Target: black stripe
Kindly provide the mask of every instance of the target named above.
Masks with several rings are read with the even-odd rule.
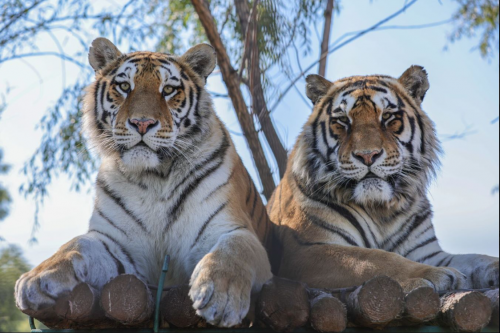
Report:
[[[431,259],[440,254],[444,252],[442,251],[438,251],[436,252],[435,252],[421,259],[416,261],[416,262],[423,263],[428,260]]]
[[[125,273],[125,269],[121,261],[118,260],[113,254],[110,250],[106,243],[104,243],[101,239],[100,241],[103,245],[108,253],[113,259],[115,262],[117,266],[117,269],[118,275],[124,274]]]
[[[101,81],[97,81],[94,93],[94,101],[95,105],[94,110],[95,119],[95,124],[101,135],[104,131],[104,128],[100,121],[98,116],[99,114],[99,94]]]
[[[123,210],[143,231],[147,233],[148,231],[143,222],[138,218],[127,208],[126,207],[121,198],[115,195],[106,183],[102,179],[98,178],[97,181],[97,186],[109,197],[119,206],[123,209]]]
[[[428,227],[417,236],[416,237],[417,239],[422,236],[430,230],[433,229],[433,225],[431,223]]]
[[[92,229],[88,231],[89,233],[94,232],[99,234],[111,240],[120,250],[126,257],[129,262],[133,267],[135,271],[135,273],[142,275],[137,269],[135,265],[135,262],[128,251],[114,238],[106,233],[93,229]]]
[[[126,61],[132,63],[136,63],[140,62],[145,59],[151,59],[148,57],[140,57],[142,58],[137,58],[129,59]]]
[[[375,244],[375,248],[380,248],[379,242],[378,242],[377,238],[374,233],[370,226],[370,222],[366,220],[362,214],[354,207],[350,206],[352,205],[346,205],[355,212],[362,218],[371,234],[373,240]],[[361,207],[365,212],[367,216],[370,216],[363,207]]]
[[[203,224],[197,235],[196,239],[191,247],[193,248],[197,243],[200,239],[206,229],[212,220],[227,206],[227,202],[226,202],[217,209]]]
[[[421,153],[422,155],[426,154],[426,150],[425,135],[425,131],[423,123],[422,118],[418,113],[419,112],[415,110],[415,114],[417,115],[417,120],[419,127],[421,131]]]
[[[403,257],[407,257],[412,253],[419,249],[437,241],[437,239],[435,236],[417,245],[406,253]]]
[[[443,264],[443,263],[452,255],[448,255],[444,257],[436,266],[437,267],[444,267],[442,266]]]
[[[311,242],[305,241],[299,238],[299,237],[295,231],[291,231],[294,238],[297,243],[302,246],[319,246],[332,245],[332,244],[320,242]]]
[[[367,86],[366,88],[370,90],[372,90],[380,92],[387,94],[389,92],[386,89],[374,86]]]
[[[340,228],[334,226],[316,217],[306,213],[306,218],[313,224],[319,227],[339,236],[346,242],[351,245],[359,247],[359,243],[358,245],[355,240],[344,230]]]
[[[450,255],[451,257],[448,262],[443,266],[447,267],[450,266],[451,263],[455,257],[454,255]]]
[[[198,164],[194,166],[191,170],[179,183],[174,186],[174,188],[178,189],[186,182],[197,172],[207,165],[219,158],[225,156],[228,146],[229,148],[229,143],[225,132],[223,130],[223,139],[221,144],[218,149],[213,152],[207,159]],[[167,199],[169,202],[175,195],[176,191],[173,191]]]
[[[229,234],[239,230],[246,229],[248,228],[244,226],[240,226],[238,227],[237,227],[227,232],[224,232],[223,235]]]
[[[424,223],[424,222],[428,220],[432,213],[432,211],[428,211],[423,215],[414,215],[412,224],[407,228],[405,232],[394,241],[392,241],[392,236],[389,240],[388,238],[385,243],[392,242],[393,246],[387,251],[392,252],[393,252],[402,244],[407,240],[411,233]]]
[[[339,205],[329,201],[324,200],[326,199],[315,198],[312,196],[310,196],[302,186],[298,179],[295,179],[297,185],[299,189],[304,195],[312,200],[320,203],[326,206],[340,215],[348,221],[355,227],[362,238],[364,243],[364,247],[371,248],[370,242],[366,236],[365,232],[359,223],[353,215],[345,208]]]
[[[101,106],[104,113],[105,109],[104,111],[105,94],[107,86],[107,82],[103,82],[103,84],[101,90],[101,96],[100,98]]]
[[[414,153],[414,147],[413,142],[415,134],[416,129],[415,120],[413,117],[408,117],[408,120],[410,124],[411,134],[410,140],[408,142],[404,142],[397,138],[400,143],[408,149],[411,155],[415,154]],[[404,119],[400,120],[402,121],[403,125],[402,126],[404,131]]]
[[[207,201],[210,198],[221,189],[228,185],[233,176],[234,176],[236,169],[233,169],[232,173],[231,173],[226,182],[225,182],[217,187],[208,195],[207,196],[203,201]]]
[[[350,90],[346,92],[343,93],[342,97],[345,97],[356,91],[358,89],[354,89]]]
[[[189,196],[199,185],[202,181],[211,175],[222,166],[223,162],[224,161],[220,161],[217,165],[209,169],[203,174],[199,177],[195,179],[192,183],[188,185],[180,195],[175,204],[171,209],[168,214],[171,218],[171,222],[167,224],[165,228],[165,232],[168,232],[171,227],[177,220],[179,216],[179,212],[183,210],[182,209],[186,200]]]
[[[104,214],[99,208],[95,207],[95,210],[99,216],[115,228],[121,232],[126,236],[129,237],[127,233],[121,228],[116,225],[113,221],[106,216]]]
[[[222,142],[218,149],[210,156],[208,161],[205,162],[205,165],[220,157],[220,161],[215,166],[210,168],[188,185],[182,192],[177,199],[176,202],[168,214],[171,220],[165,227],[164,231],[168,232],[172,225],[177,221],[179,213],[181,210],[187,197],[196,189],[201,182],[212,174],[221,167],[224,162],[224,158],[229,147],[229,143],[226,132],[222,128],[223,137]]]

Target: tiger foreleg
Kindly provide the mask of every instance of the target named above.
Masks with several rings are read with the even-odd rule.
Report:
[[[272,277],[271,271],[266,252],[256,236],[246,229],[241,229],[229,234],[221,236],[213,248],[197,265],[192,275],[190,283],[191,289],[189,294],[193,302],[198,315],[207,320],[210,324],[222,327],[232,327],[241,323],[248,313],[250,308],[251,293],[260,291],[264,283]]]
[[[289,250],[294,254],[286,254],[281,266],[280,275],[287,278],[301,281],[307,283],[310,287],[331,289],[348,287],[360,285],[376,276],[388,276],[403,284],[413,279],[423,279],[429,281],[436,290],[462,289],[465,285],[465,278],[458,270],[451,268],[444,268],[421,264],[407,259],[395,253],[380,250],[329,244],[306,244]]]
[[[449,254],[444,252],[431,260],[424,262],[428,264],[440,267],[449,267],[457,269],[467,277],[467,287],[472,288],[479,289],[499,286],[499,259],[491,256],[474,254],[457,255]]]

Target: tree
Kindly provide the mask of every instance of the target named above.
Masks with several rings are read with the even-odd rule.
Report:
[[[0,332],[10,332],[17,331],[21,325],[27,321],[27,317],[16,308],[14,296],[14,287],[17,280],[22,274],[30,270],[30,266],[24,258],[22,251],[20,248],[14,245],[10,245],[0,250]]]
[[[81,133],[82,90],[92,79],[93,72],[86,63],[88,45],[92,38],[87,31],[98,31],[102,36],[109,37],[124,50],[153,49],[161,52],[182,53],[190,45],[208,40],[217,49],[220,73],[226,84],[228,95],[214,94],[214,98],[230,98],[253,159],[264,197],[269,198],[277,182],[285,172],[287,160],[287,147],[283,143],[272,118],[272,113],[290,90],[296,89],[296,83],[320,64],[320,72],[325,74],[328,55],[375,30],[403,28],[384,25],[413,6],[419,0],[407,0],[400,10],[366,29],[347,34],[330,44],[330,34],[333,14],[339,12],[340,0],[299,0],[293,1],[267,0],[180,0],[176,1],[156,0],[127,1],[124,5],[108,5],[101,2],[97,8],[91,0],[5,0],[0,9],[0,64],[16,59],[28,61],[30,57],[59,57],[62,63],[80,67],[81,74],[74,84],[66,87],[60,98],[41,120],[40,127],[44,134],[39,148],[24,169],[28,182],[20,189],[25,195],[34,197],[38,207],[42,204],[52,179],[61,173],[69,175],[73,182],[71,187],[77,190],[88,183],[94,174],[98,163]],[[300,56],[311,54],[311,41],[315,23],[325,21],[321,54],[318,61],[303,69]],[[54,40],[57,51],[39,49],[36,42],[41,35],[47,35]],[[79,51],[74,54],[67,54],[59,41],[63,38],[78,46]],[[461,3],[493,2],[499,0],[455,0]],[[450,22],[444,22],[404,28],[426,28]],[[39,222],[35,219],[35,231]]]
[[[6,5],[0,8],[0,17],[4,23],[0,28],[0,64],[15,59],[27,59],[34,56],[55,56],[82,68],[82,74],[75,85],[65,88],[61,98],[42,120],[40,126],[44,133],[40,147],[23,169],[29,181],[20,189],[26,194],[34,197],[38,205],[42,204],[52,178],[60,173],[69,174],[76,189],[87,183],[96,168],[96,159],[85,146],[80,132],[81,106],[81,91],[91,80],[92,73],[85,64],[84,56],[87,51],[85,29],[93,28],[118,42],[125,41],[130,49],[148,49],[147,45],[155,44],[155,49],[162,52],[181,53],[191,44],[206,41],[206,36],[191,1],[166,1],[152,0],[130,1],[119,8],[105,8],[94,14],[90,1],[59,0],[56,4],[46,0],[34,0],[28,1],[8,0]],[[246,19],[242,20],[244,13],[240,10],[247,1],[230,2],[219,0],[212,0],[210,5],[217,32],[225,46],[232,62],[221,63],[221,68],[240,68],[239,81],[233,86],[240,91],[240,97],[232,99],[256,166],[265,197],[269,198],[279,177],[273,177],[272,169],[262,142],[267,141],[281,177],[286,169],[287,152],[272,122],[266,103],[268,96],[277,95],[277,85],[267,74],[276,67],[281,72],[291,74],[292,68],[288,57],[282,57],[294,42],[300,42],[303,52],[310,52],[310,28],[322,5],[322,0],[301,0],[295,5],[273,0],[262,1],[258,6],[259,22],[256,38],[258,42],[258,57],[252,56],[253,61],[249,62],[242,51],[247,38]],[[62,31],[81,45],[81,52],[73,55],[66,54],[62,48],[57,52],[41,52],[37,49],[36,38],[42,34],[49,34],[58,45],[57,31]],[[192,37],[187,41],[182,37],[186,31]],[[247,86],[248,91],[242,91],[241,85]]]
[[[484,58],[491,57],[498,48],[499,18],[499,0],[456,0],[460,6],[459,10],[452,16],[457,26],[450,37],[450,41],[454,42],[465,37],[469,38],[474,37],[479,33],[481,33],[480,43],[477,47]]]

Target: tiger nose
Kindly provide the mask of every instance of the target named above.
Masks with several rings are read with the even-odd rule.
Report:
[[[353,153],[354,158],[355,158],[360,161],[365,165],[367,166],[371,166],[382,156],[383,152],[383,150],[375,150],[371,151],[362,151]]]
[[[146,134],[150,129],[156,125],[157,125],[158,121],[153,119],[129,119],[129,122],[132,127],[136,129],[138,133],[142,135]]]

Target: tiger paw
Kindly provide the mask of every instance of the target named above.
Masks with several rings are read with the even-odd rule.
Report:
[[[412,278],[421,278],[430,282],[434,287],[436,291],[443,291],[460,289],[467,288],[468,284],[467,277],[456,269],[452,268],[438,267],[434,267],[425,265],[417,270],[415,276]]]
[[[105,251],[101,251],[102,244],[96,242],[92,239],[86,236],[82,236],[74,239],[65,245],[54,255],[29,272],[22,275],[16,283],[15,292],[16,305],[21,311],[38,319],[39,316],[45,317],[53,315],[52,308],[56,305],[56,301],[74,290],[76,286],[82,283],[87,283],[92,286],[96,287],[100,287],[116,273],[113,270],[105,269],[106,265],[110,267],[108,258],[104,255]],[[98,268],[90,265],[95,262],[98,262]]]
[[[478,289],[494,287],[499,287],[499,262],[498,258],[491,257],[487,256],[478,256],[471,264],[471,271],[470,278],[473,288]]]
[[[199,316],[203,318],[210,324],[215,326],[229,328],[241,324],[243,320],[249,312],[250,306],[252,283],[250,279],[252,274],[240,264],[238,268],[226,263],[218,264],[215,259],[205,258],[197,266],[191,278],[191,287],[189,295],[193,302],[193,306]]]

